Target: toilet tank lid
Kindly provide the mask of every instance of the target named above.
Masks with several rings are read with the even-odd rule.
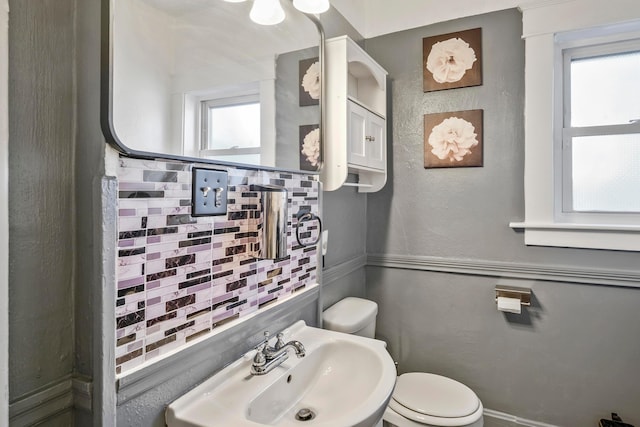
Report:
[[[324,328],[345,333],[351,333],[359,331],[370,323],[374,321],[378,311],[376,302],[360,298],[352,297],[347,297],[333,305],[323,312],[323,316]]]

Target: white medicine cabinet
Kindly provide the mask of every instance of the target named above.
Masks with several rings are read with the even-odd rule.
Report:
[[[342,36],[326,40],[325,48],[326,68],[326,89],[325,162],[321,174],[324,190],[333,191],[344,185],[357,186],[360,192],[377,192],[386,184],[387,172],[386,116],[387,110],[386,71],[369,56],[363,49],[347,36]],[[358,183],[346,183],[348,173],[358,174]]]

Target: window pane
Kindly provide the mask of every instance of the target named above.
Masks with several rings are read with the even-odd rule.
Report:
[[[574,211],[633,212],[640,212],[640,134],[578,137],[573,138],[572,151],[572,167],[573,207]]]
[[[578,59],[573,59],[571,63],[571,127],[621,124],[628,124],[630,121],[640,119],[640,72],[640,51],[620,54]]]
[[[208,112],[209,119],[208,136],[208,149],[247,148],[260,146],[260,103],[250,103],[237,105],[214,107],[209,107]]]

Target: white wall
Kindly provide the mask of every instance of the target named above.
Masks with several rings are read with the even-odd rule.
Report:
[[[403,0],[399,1],[379,0],[332,0],[332,5],[338,9],[366,39],[399,31],[451,20],[519,6],[523,4],[548,3],[548,0],[449,0],[445,2],[430,0]]]
[[[171,101],[169,91],[173,66],[174,49],[171,43],[172,18],[141,2],[122,1],[113,3],[114,9],[114,46],[113,55],[114,67],[113,118],[116,134],[125,145],[132,146],[139,150],[156,152],[169,150]]]

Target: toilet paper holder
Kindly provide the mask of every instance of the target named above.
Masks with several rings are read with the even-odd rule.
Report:
[[[497,285],[495,288],[495,298],[496,304],[498,301],[498,297],[514,298],[519,299],[522,306],[531,306],[531,289],[519,287],[511,286]]]

